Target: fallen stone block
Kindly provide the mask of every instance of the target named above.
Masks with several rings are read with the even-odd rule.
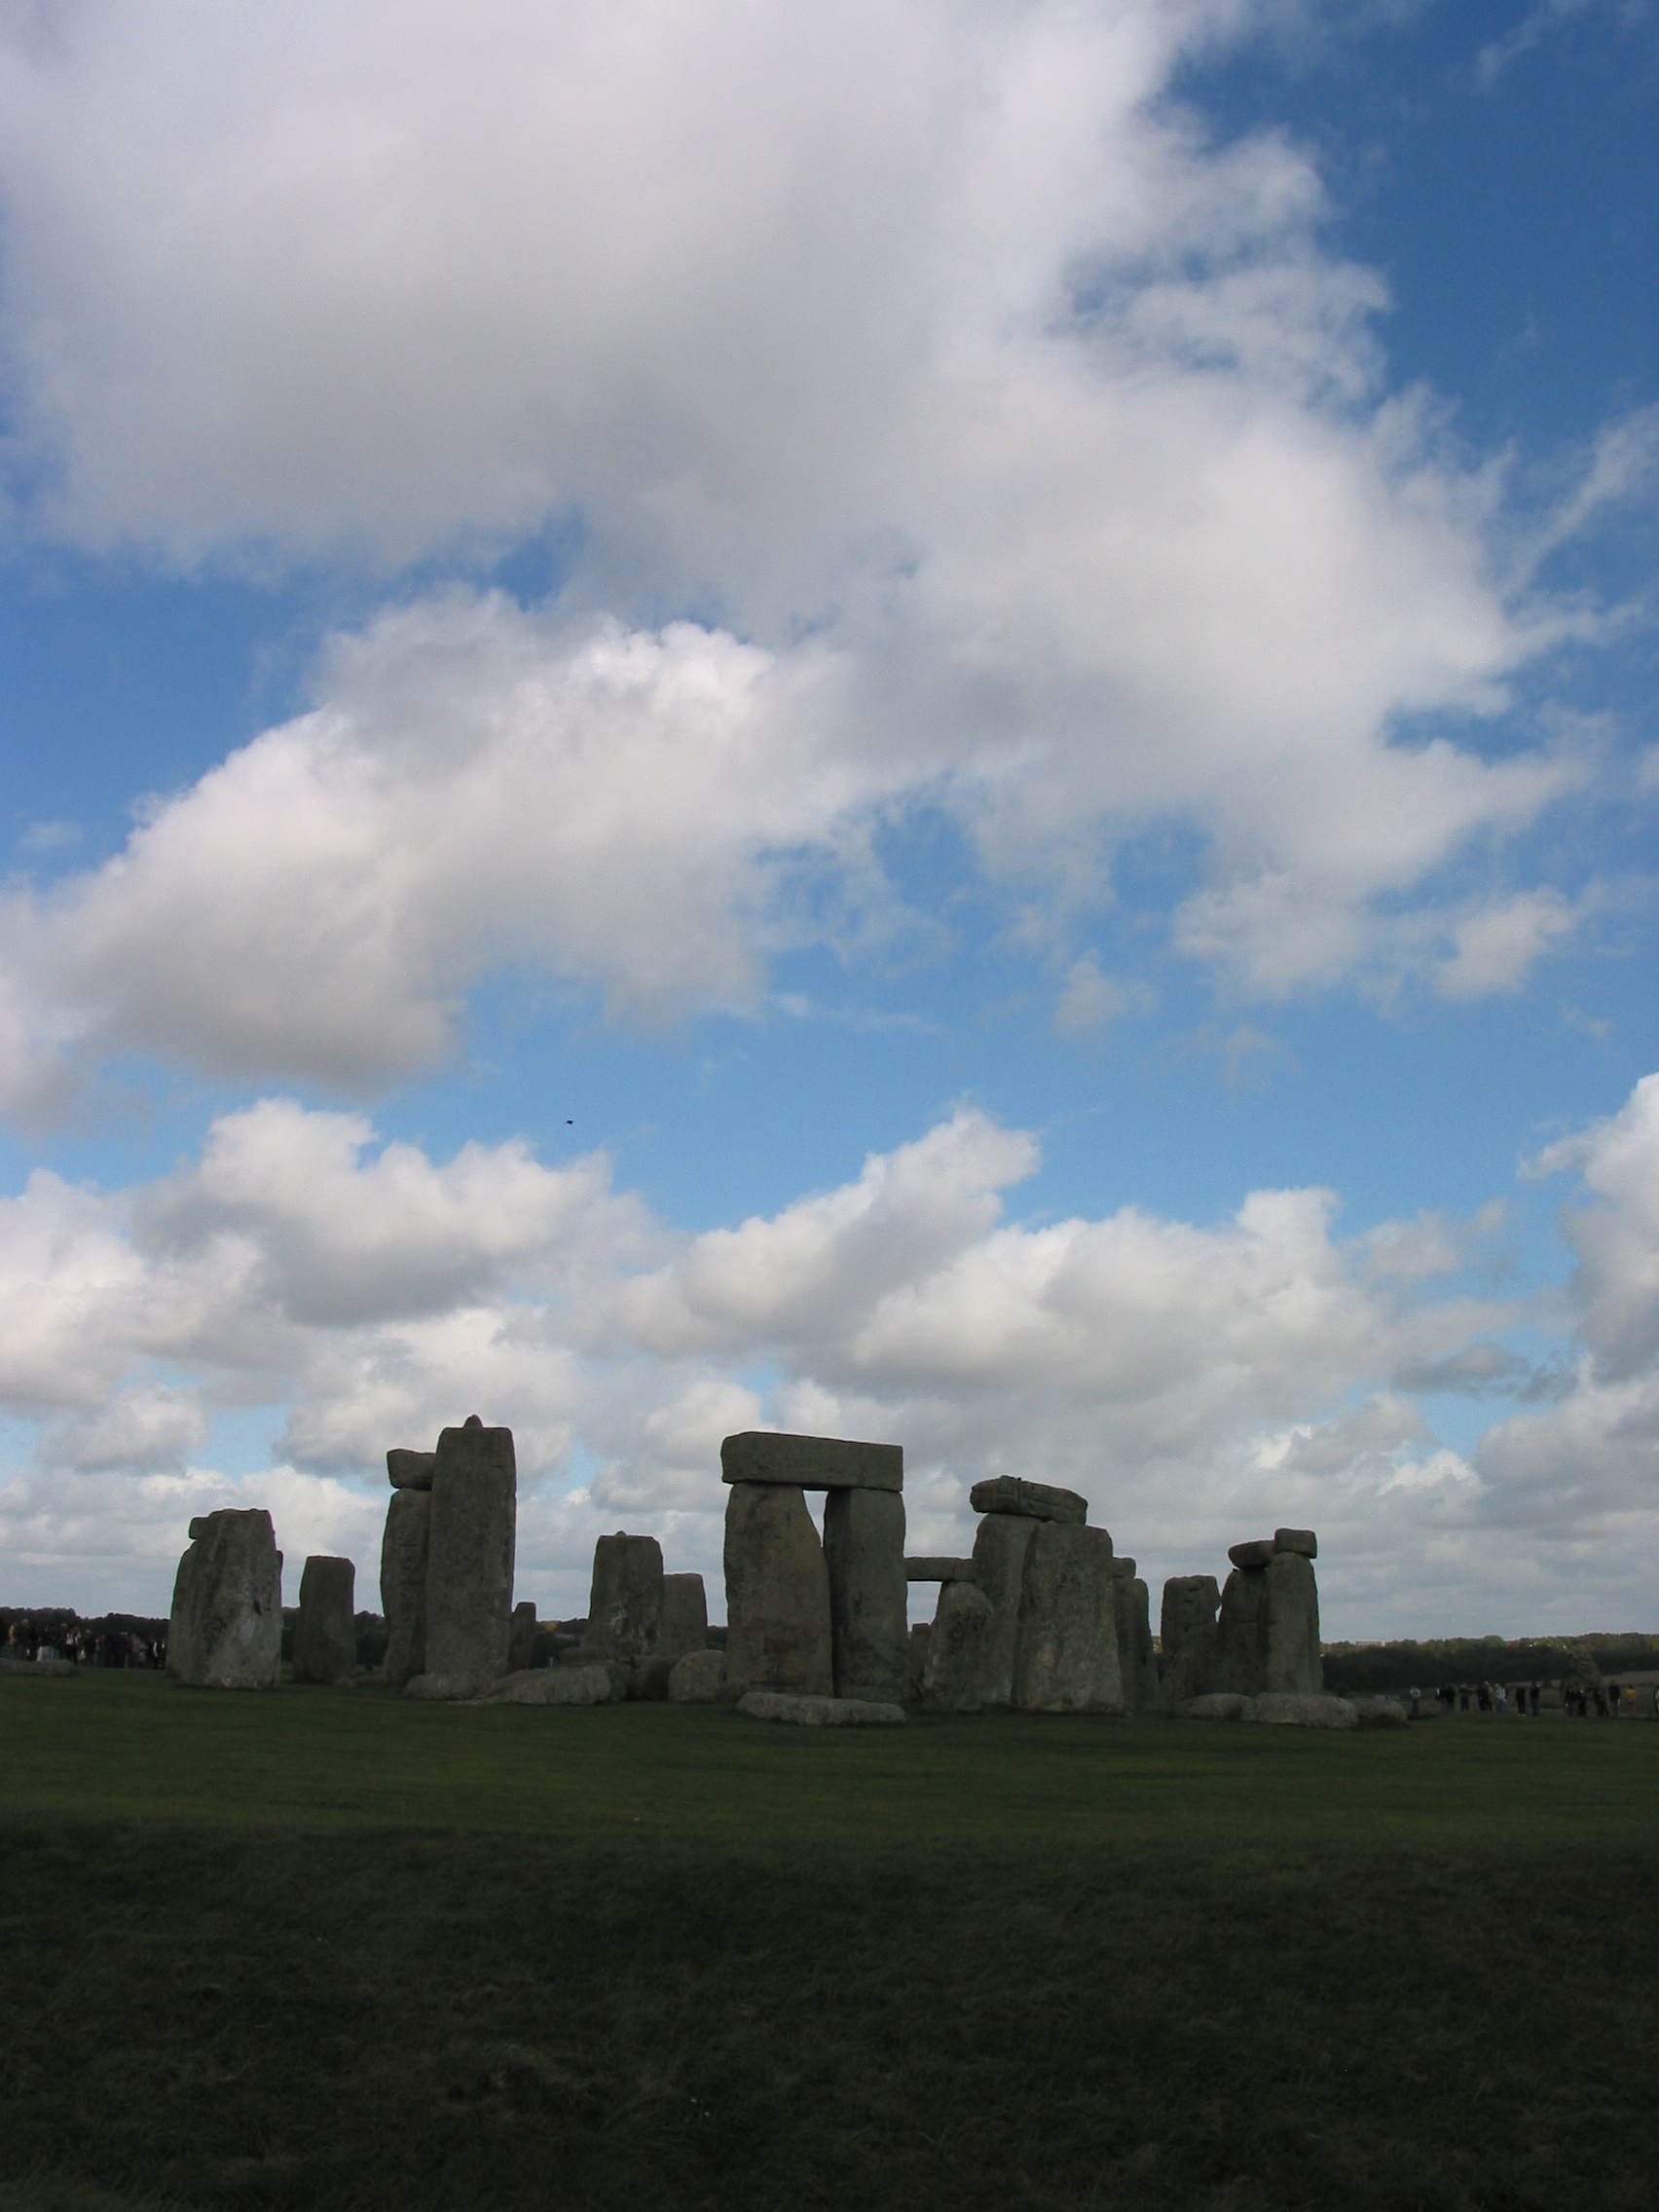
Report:
[[[432,1676],[468,1677],[480,1693],[507,1672],[516,1537],[516,1466],[511,1429],[485,1426],[475,1415],[462,1425],[442,1430],[435,1457],[428,1543],[426,1629],[426,1666]]]
[[[706,1648],[684,1654],[671,1669],[668,1684],[669,1702],[700,1704],[713,1703],[719,1701],[724,1669],[724,1654],[717,1649]]]
[[[1265,1567],[1274,1555],[1275,1547],[1273,1540],[1251,1540],[1230,1546],[1228,1557],[1234,1567],[1247,1570]]]
[[[609,1672],[602,1666],[579,1668],[550,1668],[516,1672],[490,1691],[487,1702],[545,1707],[558,1706],[589,1707],[613,1702]]]
[[[829,1492],[824,1510],[823,1550],[829,1581],[833,1688],[836,1698],[894,1703],[903,1697],[906,1680],[907,1599],[904,1560],[905,1512],[903,1496],[893,1491],[839,1489]]]
[[[387,1452],[388,1480],[394,1489],[406,1489],[421,1492],[429,1492],[432,1486],[436,1455],[432,1452],[394,1448]]]
[[[1266,1693],[1245,1701],[1241,1718],[1256,1723],[1351,1730],[1358,1725],[1358,1716],[1353,1704],[1341,1698],[1322,1694],[1303,1695],[1284,1693]]]
[[[903,1563],[906,1581],[924,1583],[972,1582],[977,1579],[977,1569],[972,1558],[965,1559],[941,1557],[917,1556],[906,1558]]]
[[[355,1678],[354,1565],[350,1559],[313,1555],[307,1559],[301,1576],[299,1609],[294,1629],[292,1663],[293,1679],[337,1686],[353,1684]]]
[[[1249,1700],[1235,1693],[1210,1692],[1175,1704],[1171,1710],[1179,1717],[1223,1721],[1236,1721],[1241,1719]]]
[[[74,1663],[66,1659],[38,1657],[31,1659],[0,1652],[0,1672],[9,1677],[15,1676],[40,1679],[61,1678],[74,1676],[78,1671]]]
[[[1387,1698],[1378,1697],[1351,1700],[1357,1716],[1357,1725],[1362,1729],[1404,1727],[1411,1723],[1411,1714],[1403,1702]]]
[[[730,1487],[724,1528],[724,1567],[728,1618],[724,1694],[735,1698],[751,1687],[797,1695],[830,1697],[833,1685],[829,1576],[822,1545],[799,1488],[736,1482]]]
[[[400,1689],[408,1680],[425,1671],[426,1597],[431,1492],[404,1487],[395,1489],[388,1504],[382,1546],[380,1588],[388,1640],[381,1676],[388,1685]]]
[[[756,1719],[813,1727],[855,1727],[903,1725],[905,1716],[901,1705],[876,1701],[793,1695],[751,1690],[738,1701],[737,1711]]]
[[[264,1509],[217,1511],[191,1521],[192,1542],[179,1562],[169,1621],[166,1671],[185,1684],[232,1689],[270,1689],[278,1681],[281,1640],[281,1554],[276,1550],[271,1515]]]
[[[1317,1540],[1314,1530],[1283,1528],[1275,1530],[1273,1543],[1275,1551],[1296,1553],[1310,1560],[1317,1558]]]
[[[1018,1711],[1053,1713],[1123,1713],[1124,1698],[1120,1663],[1112,1544],[1107,1530],[1055,1522],[1039,1523],[1026,1552],[1019,1604],[1012,1703]]]
[[[897,1492],[903,1489],[903,1447],[896,1445],[752,1430],[726,1437],[721,1444],[722,1480],[727,1484],[774,1485],[804,1490],[865,1489]]]
[[[424,1673],[408,1679],[403,1686],[402,1695],[413,1700],[428,1702],[470,1702],[478,1700],[493,1686],[493,1682],[480,1683],[477,1677],[471,1674]]]
[[[1082,1525],[1087,1521],[1088,1501],[1081,1494],[1059,1488],[1007,1476],[983,1480],[971,1488],[970,1502],[974,1511],[987,1515],[1014,1515],[1038,1521]]]

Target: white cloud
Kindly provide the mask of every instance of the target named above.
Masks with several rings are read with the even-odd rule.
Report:
[[[1461,1225],[1427,1216],[1340,1240],[1329,1192],[1257,1191],[1222,1221],[1192,1225],[1127,1206],[1100,1219],[1011,1220],[1007,1201],[1040,1164],[1033,1140],[965,1109],[841,1185],[730,1229],[678,1235],[610,1185],[603,1160],[545,1169],[519,1146],[468,1147],[446,1163],[377,1140],[362,1121],[271,1101],[216,1124],[199,1160],[148,1188],[106,1195],[37,1176],[0,1225],[4,1405],[41,1425],[37,1455],[0,1487],[8,1575],[85,1600],[143,1585],[160,1605],[188,1515],[211,1501],[270,1501],[287,1553],[346,1548],[367,1591],[377,1570],[382,1455],[473,1410],[514,1426],[523,1482],[520,1587],[562,1613],[582,1608],[593,1538],[620,1525],[659,1533],[674,1565],[704,1572],[719,1615],[722,1434],[763,1422],[903,1441],[913,1543],[948,1551],[969,1540],[968,1487],[1005,1470],[1077,1487],[1151,1577],[1220,1567],[1229,1541],[1286,1521],[1319,1528],[1328,1614],[1358,1629],[1468,1624],[1471,1604],[1536,1623],[1632,1598],[1651,1555],[1659,1345],[1658,1079],[1650,1079],[1616,1119],[1544,1157],[1545,1169],[1580,1173],[1594,1200],[1563,1217],[1579,1261],[1582,1364],[1550,1405],[1529,1406],[1464,1452],[1438,1439],[1420,1394],[1528,1392],[1535,1378],[1501,1337],[1539,1309],[1460,1287],[1470,1253],[1501,1224],[1495,1207]],[[274,1472],[232,1480],[203,1466],[205,1424],[261,1408],[279,1436]],[[1545,1570],[1564,1544],[1576,1564],[1567,1581]]]
[[[539,17],[506,5],[287,9],[282,22],[165,8],[136,20],[97,0],[0,41],[1,336],[14,387],[19,529],[175,559],[441,558],[564,518],[577,551],[560,609],[537,617],[461,595],[409,603],[333,648],[312,716],[269,733],[144,819],[124,854],[0,921],[0,1088],[24,1114],[62,1106],[66,1061],[135,1050],[219,1072],[370,1088],[449,1055],[467,988],[518,960],[645,1015],[754,1004],[777,943],[885,917],[870,839],[913,805],[943,805],[992,875],[1057,907],[1101,897],[1118,840],[1171,818],[1197,830],[1207,874],[1177,918],[1177,944],[1267,997],[1424,961],[1400,914],[1477,843],[1519,833],[1584,779],[1566,754],[1484,761],[1453,739],[1570,619],[1502,592],[1492,551],[1502,481],[1456,461],[1423,401],[1380,398],[1377,277],[1330,258],[1321,180],[1306,153],[1272,132],[1219,146],[1166,97],[1181,57],[1257,20],[1247,5],[775,8],[759,13],[639,1]],[[1604,443],[1583,511],[1629,484],[1641,425]]]
[[[1441,995],[1455,1001],[1519,990],[1535,961],[1554,945],[1571,938],[1584,925],[1586,902],[1571,903],[1549,888],[1517,895],[1475,911],[1456,924],[1454,931],[1455,951],[1435,968],[1435,985]]]

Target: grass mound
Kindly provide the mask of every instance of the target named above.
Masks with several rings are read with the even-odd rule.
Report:
[[[721,1709],[455,1710],[318,1690],[239,1700],[115,1674],[52,1685],[1,1683],[0,2212],[154,2212],[195,2206],[935,2206],[1495,2207],[1646,2204],[1659,2154],[1649,2057],[1659,2006],[1659,1909],[1652,1877],[1659,1728],[1473,1721],[1354,1737],[1161,1721],[941,1720],[867,1735],[764,1729]]]

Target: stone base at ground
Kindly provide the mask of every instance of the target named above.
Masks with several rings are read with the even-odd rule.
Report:
[[[684,1654],[671,1669],[668,1684],[669,1702],[701,1704],[716,1702],[719,1696],[725,1662],[723,1652],[709,1648]]]
[[[412,1677],[403,1684],[402,1695],[413,1700],[432,1702],[462,1702],[474,1700],[485,1694],[493,1685],[491,1681],[482,1682],[473,1675],[424,1673]]]
[[[613,1702],[609,1672],[603,1666],[571,1668],[539,1669],[514,1673],[489,1692],[488,1703],[510,1704],[536,1706],[592,1706]]]
[[[1363,1729],[1402,1727],[1411,1724],[1411,1714],[1407,1705],[1400,1701],[1380,1697],[1352,1700],[1356,1714],[1358,1726]]]
[[[756,1719],[813,1727],[851,1727],[903,1725],[905,1717],[902,1706],[883,1702],[813,1696],[798,1696],[763,1691],[748,1691],[738,1702],[737,1711]]]
[[[1266,1693],[1246,1701],[1241,1718],[1251,1722],[1350,1730],[1359,1724],[1355,1706],[1343,1698],[1321,1694]]]
[[[729,1491],[724,1532],[724,1564],[728,1617],[724,1694],[735,1698],[751,1687],[795,1695],[830,1697],[833,1683],[829,1577],[823,1548],[800,1489],[771,1484],[733,1483]]]
[[[299,1610],[294,1629],[292,1663],[293,1679],[336,1686],[350,1685],[355,1680],[354,1564],[349,1559],[313,1555],[306,1560],[301,1578]]]
[[[192,1541],[179,1563],[168,1631],[167,1672],[186,1684],[233,1689],[275,1688],[278,1677],[281,1639],[281,1565],[270,1514],[263,1509],[220,1511],[197,1518],[190,1523]]]
[[[0,1674],[40,1678],[59,1678],[75,1675],[78,1670],[72,1662],[64,1659],[39,1659],[16,1658],[0,1653]]]
[[[1237,1693],[1210,1692],[1175,1704],[1171,1709],[1177,1717],[1224,1721],[1235,1721],[1242,1718],[1245,1707],[1250,1701]]]

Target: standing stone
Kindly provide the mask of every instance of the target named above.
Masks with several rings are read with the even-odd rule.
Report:
[[[706,1647],[683,1654],[671,1668],[666,1695],[671,1703],[714,1703],[719,1699],[724,1669],[724,1655],[717,1649]]]
[[[933,1632],[931,1624],[923,1623],[911,1627],[907,1642],[905,1703],[916,1704],[922,1703],[927,1665]]]
[[[1217,1670],[1214,1689],[1253,1698],[1267,1689],[1269,1628],[1267,1568],[1263,1566],[1235,1566],[1223,1590],[1218,1627]],[[1230,1556],[1246,1547],[1235,1546]]]
[[[664,1604],[664,1573],[660,1543],[652,1536],[633,1536],[618,1532],[596,1541],[585,1646],[603,1659],[638,1664],[657,1656]]]
[[[661,1624],[658,1641],[658,1655],[672,1668],[685,1655],[702,1651],[708,1647],[707,1601],[703,1579],[700,1573],[682,1572],[663,1576]]]
[[[1310,1559],[1298,1548],[1277,1550],[1265,1570],[1268,1598],[1267,1693],[1305,1696],[1322,1694],[1323,1680],[1318,1607],[1315,1574]]]
[[[1214,1689],[1218,1674],[1220,1645],[1217,1613],[1222,1599],[1214,1576],[1170,1577],[1163,1586],[1161,1619],[1161,1668],[1160,1702],[1170,1712]]]
[[[977,1587],[991,1606],[993,1621],[981,1638],[977,1690],[978,1705],[1004,1709],[1014,1702],[1014,1664],[1019,1633],[1020,1599],[1027,1552],[1041,1522],[1031,1518],[999,1512],[987,1515],[978,1525],[973,1553],[977,1574]]]
[[[277,1684],[281,1641],[281,1554],[276,1550],[271,1515],[264,1509],[217,1511],[190,1522],[191,1542],[179,1563],[168,1628],[166,1671],[188,1685],[265,1690]]]
[[[475,1415],[463,1426],[444,1428],[438,1443],[431,1494],[427,1585],[426,1674],[441,1677],[456,1695],[481,1693],[506,1671],[516,1535],[516,1465],[511,1429],[503,1426],[486,1428]]]
[[[1114,1572],[1120,1669],[1125,1712],[1154,1710],[1158,1702],[1158,1677],[1149,1618],[1149,1595],[1146,1583],[1136,1577],[1134,1560],[1114,1560]]]
[[[996,1638],[997,1616],[990,1601],[974,1582],[952,1581],[942,1584],[927,1645],[922,1677],[921,1703],[930,1710],[941,1712],[979,1712],[985,1703],[984,1688],[988,1671],[987,1651]]]
[[[801,1695],[828,1696],[834,1692],[829,1581],[823,1548],[799,1488],[769,1484],[733,1483],[725,1515],[724,1561],[728,1629],[722,1694],[735,1700],[752,1687]]]
[[[904,1557],[905,1513],[903,1496],[893,1491],[845,1488],[830,1491],[825,1504],[823,1548],[829,1576],[834,1695],[887,1703],[903,1698],[906,1679],[907,1596]]]
[[[308,1557],[301,1577],[299,1609],[294,1632],[292,1664],[294,1679],[337,1685],[352,1683],[355,1677],[354,1566],[350,1559],[322,1556]]]
[[[1108,1531],[1055,1521],[1039,1524],[1026,1552],[1019,1608],[1013,1703],[1019,1711],[1122,1713],[1124,1702],[1119,1653],[1112,1544]]]
[[[426,1597],[431,1493],[429,1490],[402,1487],[395,1489],[388,1505],[381,1556],[381,1599],[388,1639],[382,1669],[383,1679],[395,1690],[425,1671]]]
[[[534,1664],[535,1648],[538,1628],[535,1601],[525,1601],[514,1606],[509,1625],[508,1671],[514,1673],[530,1670]]]

